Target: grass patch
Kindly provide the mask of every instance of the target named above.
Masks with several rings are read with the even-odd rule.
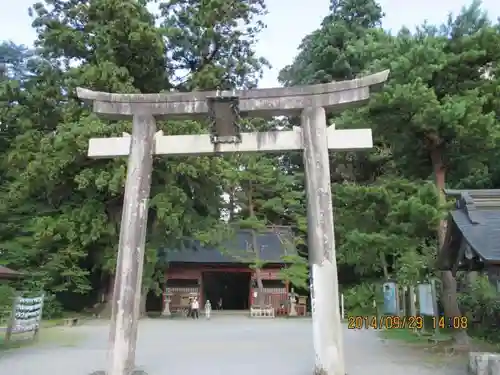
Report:
[[[421,331],[418,334],[411,330],[405,329],[393,329],[389,330],[380,331],[381,338],[393,341],[398,342],[414,349],[420,350],[425,356],[425,362],[443,365],[455,365],[458,363],[465,366],[468,360],[468,351],[500,352],[500,348],[499,344],[486,342],[486,341],[472,337],[469,349],[455,349],[452,344],[452,332],[448,330],[441,330],[436,334],[429,332]]]
[[[385,339],[403,341],[407,343],[420,343],[424,340],[423,336],[416,335],[413,331],[406,329],[387,329],[380,332],[381,337]]]
[[[406,329],[389,329],[381,331],[381,336],[385,339],[396,340],[405,342],[411,344],[426,344],[430,345],[435,344],[438,342],[446,342],[451,340],[451,335],[441,332],[437,334],[422,331],[416,332],[412,330]]]
[[[33,346],[52,345],[67,347],[75,347],[85,337],[82,333],[70,328],[58,327],[45,328],[42,326],[37,340],[33,340],[33,332],[14,334],[9,342],[6,342],[3,333],[0,339],[0,351],[10,350],[15,349]]]
[[[13,335],[13,336],[9,342],[5,341],[5,336],[0,337],[0,351],[19,348],[22,347],[29,346],[34,344],[33,340],[31,339],[32,335],[32,333],[21,333],[23,334],[19,334]]]
[[[429,332],[422,331],[418,334],[411,330],[405,329],[392,329],[390,330],[385,330],[380,332],[381,337],[385,339],[399,341],[411,344],[422,345],[422,346],[434,348],[438,350],[446,346],[450,346],[452,341],[452,330],[441,330],[436,334]],[[473,351],[479,351],[500,352],[500,343],[491,342],[475,337],[471,337],[470,348]]]
[[[436,333],[423,331],[417,332],[407,329],[392,329],[379,332],[381,337],[388,340],[399,342],[398,346],[402,344],[417,351],[422,355],[421,359],[427,363],[441,366],[454,365],[458,363],[465,364],[467,360],[466,353],[449,351],[452,337],[448,332],[440,332]]]

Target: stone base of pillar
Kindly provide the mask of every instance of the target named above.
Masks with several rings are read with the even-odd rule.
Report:
[[[500,374],[500,353],[476,352],[470,352],[469,355],[469,359],[468,370],[470,375],[483,375]]]
[[[149,375],[144,370],[136,369],[134,370],[127,375]],[[100,370],[98,371],[93,372],[89,375],[107,375],[106,371]]]
[[[313,370],[313,375],[328,375],[326,371],[322,369],[317,369],[315,368],[314,372]],[[348,375],[348,373],[345,373],[345,375]]]

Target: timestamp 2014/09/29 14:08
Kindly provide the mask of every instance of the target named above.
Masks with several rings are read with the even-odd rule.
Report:
[[[348,329],[417,329],[419,330],[424,328],[424,316],[409,316],[403,317],[392,315],[387,315],[379,317],[358,315],[348,317]],[[455,329],[466,329],[468,326],[468,318],[464,316],[456,317],[444,317],[434,317],[427,323],[431,325],[431,329],[442,329],[446,328]]]

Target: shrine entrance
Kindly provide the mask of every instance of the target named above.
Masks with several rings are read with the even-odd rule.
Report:
[[[251,272],[233,272],[207,271],[202,273],[203,297],[203,301],[210,300],[213,310],[249,310],[249,303],[251,276]]]

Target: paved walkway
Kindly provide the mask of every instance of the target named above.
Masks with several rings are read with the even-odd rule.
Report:
[[[267,320],[251,319],[240,316],[219,316],[209,321],[173,320],[141,320],[137,353],[137,364],[150,375],[226,375],[230,374],[249,375],[263,374],[312,375],[313,357],[310,319],[283,319]],[[88,324],[80,327],[65,328],[70,334],[79,335],[79,340],[73,345],[48,343],[0,354],[0,374],[17,375],[87,375],[96,370],[105,369],[106,346],[109,327],[104,323]],[[393,342],[383,342],[374,330],[350,331],[346,329],[344,333],[348,375],[464,375],[463,367],[452,368],[448,366],[424,364],[422,354]]]

